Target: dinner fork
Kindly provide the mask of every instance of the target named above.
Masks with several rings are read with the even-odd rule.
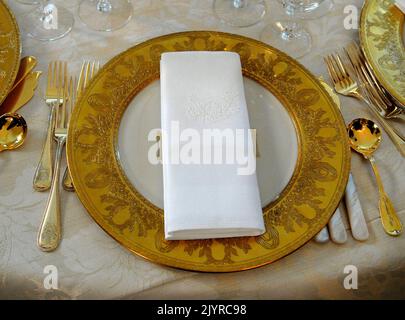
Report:
[[[62,91],[63,101],[62,105],[57,107],[55,118],[55,125],[53,133],[53,137],[57,143],[56,155],[54,164],[52,184],[45,211],[38,234],[37,243],[40,249],[44,251],[53,251],[58,247],[61,237],[61,220],[60,197],[59,187],[60,179],[60,163],[66,141],[69,116],[68,112],[68,108],[71,109],[73,101],[73,80],[71,76],[68,84],[67,81]]]
[[[38,191],[46,191],[51,187],[52,177],[52,146],[54,122],[56,110],[56,108],[63,103],[63,99],[59,94],[63,91],[63,87],[67,80],[67,63],[60,61],[49,62],[47,80],[47,85],[45,95],[45,102],[50,108],[46,138],[43,147],[42,153],[34,175],[33,184],[34,189]]]
[[[401,106],[398,106],[397,102],[386,91],[378,82],[373,73],[370,65],[369,65],[360,49],[354,41],[344,48],[344,50],[356,73],[358,79],[365,90],[367,90],[373,103],[382,106],[385,110],[383,116],[388,119],[391,118],[397,118],[404,119],[405,113],[404,115],[405,108]]]
[[[87,86],[89,82],[98,71],[100,67],[100,62],[98,61],[87,62],[85,61],[82,65],[77,84],[76,88],[75,101],[79,97]],[[63,178],[63,188],[67,191],[74,191],[74,187],[68,167],[66,167]],[[73,108],[75,106],[75,102],[71,104]],[[72,111],[74,110],[69,110]]]
[[[360,90],[359,85],[348,72],[340,57],[340,55],[336,53],[325,57],[328,72],[334,84],[335,90],[340,94],[360,99],[366,103],[366,104],[376,117],[399,151],[405,158],[405,138],[394,128],[388,123],[380,113],[385,111],[380,105],[371,103],[370,100],[370,94],[365,90]]]

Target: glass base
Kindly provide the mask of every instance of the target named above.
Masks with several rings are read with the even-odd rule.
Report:
[[[312,39],[310,33],[306,30],[299,24],[295,22],[291,21],[281,21],[269,25],[262,31],[261,36],[261,40],[282,51],[294,58],[299,58],[305,55],[310,52],[312,45]]]
[[[320,18],[326,15],[336,8],[333,0],[324,0],[318,2],[320,3],[315,5],[304,7],[300,10],[300,9],[295,10],[294,13],[294,17],[297,18],[307,20]]]
[[[31,5],[35,5],[40,3],[39,0],[14,0],[17,2],[23,4]]]
[[[260,0],[215,0],[213,6],[214,12],[219,19],[223,22],[231,26],[236,27],[246,27],[254,25],[261,21],[265,15],[266,11],[266,6],[264,1]]]
[[[80,3],[78,13],[81,21],[91,29],[98,31],[112,31],[121,28],[127,24],[130,20],[132,18],[133,10],[132,4],[127,0],[110,0],[103,3],[101,1],[91,0],[84,0]]]
[[[74,18],[71,12],[64,8],[58,5],[57,7],[53,6],[55,8],[57,8],[57,19],[54,21],[44,21],[44,11],[42,6],[27,14],[25,16],[22,20],[23,22],[23,28],[27,34],[29,36],[38,40],[43,41],[51,41],[59,39],[65,36],[72,30],[74,22]]]

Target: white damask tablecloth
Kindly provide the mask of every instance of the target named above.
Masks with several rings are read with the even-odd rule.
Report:
[[[43,253],[36,247],[36,235],[48,194],[32,191],[32,178],[39,158],[47,124],[48,110],[42,100],[45,83],[44,75],[35,98],[20,111],[29,124],[29,138],[21,149],[0,154],[0,298],[64,299],[107,298],[182,298],[225,299],[320,298],[324,299],[347,298],[405,298],[405,236],[393,239],[383,232],[378,212],[378,193],[370,167],[359,155],[353,155],[352,168],[370,231],[370,239],[363,244],[350,238],[345,245],[309,243],[294,253],[273,264],[253,270],[228,274],[206,274],[183,271],[154,264],[131,254],[101,230],[86,212],[75,194],[63,192],[63,240],[58,250],[52,253]],[[220,23],[211,12],[212,0],[133,0],[134,18],[124,29],[110,33],[93,32],[86,28],[77,17],[77,0],[69,1],[56,1],[74,12],[76,20],[73,31],[63,39],[48,43],[39,42],[22,35],[24,55],[35,55],[39,60],[38,70],[46,71],[48,62],[53,59],[69,60],[71,71],[78,72],[83,59],[98,59],[104,62],[129,47],[155,36],[186,30],[216,30],[235,33],[257,38],[265,25],[280,14],[276,0],[268,0],[269,12],[264,21],[250,28],[231,28]],[[313,51],[300,61],[317,75],[327,76],[322,56],[358,37],[357,30],[345,30],[343,23],[345,5],[355,5],[360,8],[363,0],[336,0],[336,9],[321,19],[305,22],[314,35]],[[387,190],[400,217],[405,223],[405,162],[384,133],[384,143],[376,155]],[[362,116],[373,118],[365,106],[352,99],[342,98],[343,112],[346,121]],[[357,290],[346,290],[343,285],[345,265],[355,265],[358,269],[359,282]],[[44,268],[48,265],[55,265],[58,271],[58,290],[44,289]],[[19,21],[32,7],[9,0],[9,4]]]

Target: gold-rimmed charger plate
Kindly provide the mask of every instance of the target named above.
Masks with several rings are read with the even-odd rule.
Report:
[[[0,104],[2,103],[14,83],[15,78],[17,74],[20,62],[21,48],[19,29],[14,16],[6,4],[1,0],[0,1]]]
[[[378,80],[391,95],[399,102],[405,106],[405,47],[403,39],[404,15],[395,5],[395,0],[366,0],[361,13],[360,36],[361,46],[367,60],[371,66]]]
[[[128,50],[109,61],[94,78],[74,109],[68,136],[67,153],[69,166],[78,196],[90,214],[105,231],[129,250],[152,261],[174,267],[196,271],[217,272],[239,271],[257,267],[274,261],[294,251],[314,237],[327,222],[337,206],[345,189],[350,167],[350,153],[344,122],[338,109],[321,84],[300,64],[280,51],[255,40],[236,35],[216,32],[196,31],[167,35],[147,41]],[[120,123],[128,105],[142,90],[159,77],[160,56],[163,51],[224,50],[238,52],[241,57],[244,76],[250,78],[278,97],[290,115],[298,138],[299,149],[295,170],[290,181],[278,198],[263,208],[267,232],[263,236],[193,241],[164,241],[163,210],[148,200],[130,183],[122,167],[117,149]]]

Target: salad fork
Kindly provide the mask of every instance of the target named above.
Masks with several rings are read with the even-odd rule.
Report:
[[[65,84],[62,95],[63,97],[63,104],[56,109],[55,121],[55,125],[53,133],[53,137],[57,143],[56,155],[54,164],[52,184],[45,211],[38,234],[37,243],[40,249],[44,251],[53,251],[58,247],[61,237],[61,220],[60,197],[59,187],[60,165],[61,159],[66,141],[68,124],[70,114],[68,114],[68,108],[71,109],[73,101],[73,80],[71,77],[68,83]]]
[[[80,73],[76,88],[75,99],[74,103],[72,105],[72,109],[75,105],[75,102],[82,93],[87,86],[89,82],[98,71],[100,67],[100,61],[93,61],[91,62],[83,62]],[[63,178],[63,188],[67,191],[74,191],[74,187],[68,167],[66,167]],[[72,111],[74,110],[69,110]]]

